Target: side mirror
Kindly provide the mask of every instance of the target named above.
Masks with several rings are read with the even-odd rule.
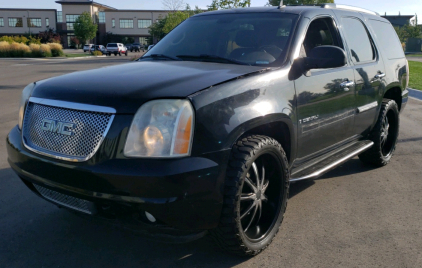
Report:
[[[334,46],[319,46],[312,49],[309,56],[304,59],[304,65],[305,70],[316,69],[321,69],[341,67],[347,64],[346,55],[344,50],[338,47]]]

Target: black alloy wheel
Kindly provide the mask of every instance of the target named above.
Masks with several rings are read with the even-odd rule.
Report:
[[[240,140],[234,145],[226,174],[224,201],[220,222],[218,227],[210,232],[213,238],[222,249],[244,256],[257,255],[270,244],[278,231],[286,208],[289,186],[289,178],[288,163],[286,155],[280,144],[273,139],[265,136],[253,135]]]
[[[374,145],[368,150],[359,155],[360,160],[365,163],[371,164],[377,166],[384,166],[388,164],[391,159],[396,147],[399,131],[399,112],[398,108],[397,103],[393,100],[384,99],[378,120],[374,128],[368,138],[373,141]]]

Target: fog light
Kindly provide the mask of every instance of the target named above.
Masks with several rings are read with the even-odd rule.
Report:
[[[149,213],[145,211],[145,214],[148,220],[152,222],[156,222],[156,220],[154,216]]]

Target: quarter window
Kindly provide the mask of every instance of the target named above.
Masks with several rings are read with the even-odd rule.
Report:
[[[152,21],[150,20],[138,20],[138,28],[149,28],[151,25]]]
[[[355,18],[348,18],[342,18],[344,32],[348,47],[351,54],[352,59],[354,63],[363,63],[375,60],[374,48],[367,31],[365,27],[361,21]]]
[[[41,27],[41,18],[27,18],[27,21],[28,27],[34,27],[32,28],[39,27],[37,28]]]
[[[133,28],[133,19],[120,19],[120,28],[125,28],[125,29],[129,28]]]
[[[369,22],[372,27],[374,33],[377,37],[377,46],[384,52],[383,55],[386,55],[387,58],[390,59],[404,58],[405,56],[399,39],[394,29],[390,23],[376,20],[369,20]]]
[[[9,27],[23,27],[23,22],[22,18],[9,18]]]
[[[4,27],[4,19],[2,18],[0,18],[0,27]]]

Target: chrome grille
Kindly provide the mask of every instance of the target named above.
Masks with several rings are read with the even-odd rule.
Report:
[[[89,214],[93,214],[92,209],[89,208],[93,208],[93,203],[89,201],[70,196],[51,190],[35,184],[33,184],[36,189],[43,197],[52,202],[63,206],[69,208],[82,212]]]
[[[105,113],[88,111],[76,110],[69,108],[51,106],[32,102],[29,102],[26,109],[23,126],[23,136],[26,147],[36,152],[61,159],[73,161],[84,161],[93,156],[100,145],[112,121],[114,115],[110,113]],[[43,122],[44,119],[55,120],[74,124],[70,130],[74,133],[70,136],[54,132],[42,130]]]

